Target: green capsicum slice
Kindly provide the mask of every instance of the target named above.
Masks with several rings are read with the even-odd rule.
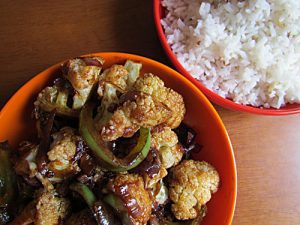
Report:
[[[99,134],[94,125],[93,114],[94,105],[91,103],[87,103],[83,108],[80,114],[79,127],[80,133],[85,141],[96,157],[106,164],[109,170],[117,172],[127,171],[139,165],[147,156],[149,152],[150,148],[150,137],[151,137],[149,128],[140,128],[140,134],[136,145],[125,158],[119,158],[114,155],[107,146],[105,142],[100,138]]]
[[[89,188],[89,187],[84,184],[77,182],[76,183],[72,183],[70,186],[70,189],[78,193],[84,200],[90,208],[92,208],[96,201],[96,198],[94,194]]]
[[[73,183],[70,185],[70,189],[76,192],[81,195],[81,196],[85,201],[93,213],[94,217],[97,222],[98,225],[121,225],[120,223],[114,215],[112,211],[108,205],[104,202],[100,200],[97,200],[95,195],[94,194],[89,188],[89,187],[84,184],[76,182],[77,183]]]
[[[14,173],[12,165],[10,161],[10,150],[7,142],[0,142],[0,162],[1,160],[0,167],[0,207],[5,207],[12,202],[15,198],[17,194],[17,185],[15,173]]]
[[[111,194],[109,194],[104,197],[104,201],[113,208],[114,208],[119,215],[123,225],[134,225],[134,223],[129,215],[127,210],[124,205],[121,199],[115,195]]]

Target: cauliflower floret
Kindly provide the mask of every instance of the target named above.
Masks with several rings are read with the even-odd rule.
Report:
[[[56,177],[60,177],[62,178],[66,176],[74,175],[80,171],[77,161],[73,162],[77,150],[76,146],[76,142],[81,140],[80,136],[76,135],[76,130],[72,128],[68,127],[64,127],[59,131],[53,134],[52,135],[54,141],[51,144],[50,149],[47,154],[50,161],[48,164],[48,168],[53,171]]]
[[[55,85],[54,86],[45,88],[39,93],[37,98],[34,104],[36,108],[37,109],[41,109],[46,112],[51,112],[55,109],[57,114],[74,117],[78,116],[79,112],[80,111],[71,108],[67,106],[68,98],[69,94],[70,96],[70,90],[66,88],[60,88]],[[39,110],[36,110],[36,114],[35,115],[36,119],[39,119]]]
[[[8,224],[13,225],[26,225],[30,224],[41,225],[55,225],[59,224],[69,214],[71,205],[68,199],[58,197],[55,191],[42,191],[44,192],[39,192],[38,196],[26,206],[23,210],[13,221]]]
[[[124,205],[127,209],[129,215],[133,221],[137,225],[141,225],[146,224],[150,217],[152,208],[152,202],[150,197],[150,193],[144,188],[144,183],[142,177],[135,174],[120,174],[108,183],[108,187],[110,191],[120,198]]]
[[[159,150],[160,159],[164,168],[169,168],[179,163],[183,156],[183,152],[180,144],[178,144],[178,140],[177,136],[175,132],[170,129],[172,128],[164,126],[166,127],[160,127],[157,129],[153,129],[151,133],[151,146]]]
[[[154,101],[160,102],[166,106],[171,112],[170,116],[164,121],[169,127],[174,128],[178,127],[182,121],[186,110],[182,96],[173,90],[164,86],[164,82],[158,77],[151,74],[146,74],[143,76],[138,78],[135,84],[134,83],[134,88],[136,91],[140,91],[151,95]]]
[[[67,199],[63,198],[60,198],[55,195],[55,192],[44,192],[38,197],[36,207],[37,212],[35,216],[35,223],[33,224],[40,225],[57,225],[64,218],[65,218],[69,211],[70,207],[70,203]]]
[[[107,69],[101,74],[100,79],[99,86],[97,91],[100,97],[101,96],[103,95],[104,84],[107,83],[111,84],[117,88],[121,93],[123,93],[128,90],[130,90],[139,75],[142,64],[134,62],[130,60],[127,60],[124,66],[122,65],[114,65]]]
[[[163,81],[159,78],[151,74],[147,74],[142,77],[138,77],[136,81],[133,85],[133,90],[126,93],[125,101],[120,100],[119,107],[106,122],[98,123],[96,127],[100,130],[100,135],[104,141],[112,141],[120,137],[130,137],[141,127],[152,127],[163,123],[172,128],[178,127],[183,119],[185,112],[185,108],[182,96],[171,89],[165,87]],[[103,77],[111,77],[111,80],[116,80],[125,87],[126,85],[125,79],[120,80],[119,76],[114,77],[109,71],[104,73]],[[103,96],[104,85],[99,89],[98,87],[98,93]],[[111,67],[111,70],[116,70],[120,67],[118,65]],[[115,86],[120,85],[118,84],[114,84]],[[102,119],[97,121],[103,121]]]
[[[121,65],[114,65],[107,69],[101,74],[100,79],[101,80],[108,83],[112,84],[118,88],[119,90],[124,91],[126,90],[127,82],[126,83],[128,76],[128,71]]]
[[[82,107],[87,100],[94,85],[98,82],[102,66],[104,62],[103,58],[99,57],[80,57],[69,60],[63,64],[62,68],[63,72],[63,76],[68,80],[69,80],[76,92],[73,98],[73,107],[71,108],[77,109]]]
[[[109,121],[113,114],[114,109],[119,105],[119,99],[118,94],[123,93],[131,88],[133,84],[139,75],[139,72],[141,68],[141,64],[137,63],[127,60],[124,66],[120,65],[114,65],[110,68],[105,70],[101,75],[97,91],[98,95],[102,98],[100,107],[98,107],[98,111],[97,115],[95,119],[96,127],[100,131],[101,127]]]
[[[163,178],[167,176],[168,173],[166,169],[167,168],[161,167],[158,173],[153,176],[154,177],[146,176],[145,177],[144,176],[145,186],[150,189],[155,187],[156,184],[160,182]]]
[[[151,134],[151,146],[157,148],[155,149],[159,149],[164,146],[171,147],[175,146],[178,142],[178,138],[176,134],[170,127],[164,126],[159,126],[152,129]]]
[[[145,75],[138,78],[135,83],[133,88],[138,91],[140,91],[146,93],[155,97],[157,97],[161,94],[164,95],[165,93],[163,89],[165,88],[164,83],[159,77],[155,76],[152,74],[145,74]]]
[[[42,90],[38,95],[37,99],[34,104],[37,106],[39,106],[48,110],[44,110],[46,111],[51,111],[55,108],[47,109],[47,107],[51,107],[52,103],[54,103],[56,100],[59,92],[57,87],[53,86],[55,87],[47,87]]]
[[[63,72],[64,72],[63,76],[70,81],[75,90],[80,90],[88,87],[94,84],[97,79],[98,79],[101,68],[104,62],[104,59],[100,57],[78,57],[80,58],[76,58],[69,60],[63,64]]]
[[[164,122],[170,115],[170,111],[162,103],[153,101],[152,97],[144,93],[140,93],[135,96],[135,100],[131,101],[127,101],[120,107],[115,111],[111,118],[100,130],[100,135],[104,141],[111,141],[116,139],[121,136],[125,137],[129,137],[133,135],[140,127],[144,127],[148,128]]]
[[[180,144],[176,144],[175,146],[171,147],[164,146],[159,149],[159,152],[161,160],[163,167],[167,168],[167,169],[178,164],[182,158],[183,156],[183,152],[182,148]]]
[[[50,174],[53,172],[53,176],[48,177],[41,174],[38,170],[37,161],[37,157],[39,145],[35,145],[28,142],[23,142],[19,150],[21,155],[20,156],[15,164],[15,169],[17,174],[27,177],[31,182],[35,182],[40,181],[43,185],[45,189],[50,190],[54,189],[52,182],[53,183],[61,182],[64,178],[72,176],[81,171],[78,165],[78,162],[74,159],[77,153],[77,143],[82,141],[81,136],[76,135],[76,130],[72,128],[68,127],[64,127],[59,131],[53,134],[52,135],[53,140],[47,153],[49,161],[47,164],[47,170],[49,170]]]
[[[185,160],[171,170],[171,177],[169,185],[169,197],[173,202],[172,207],[172,211],[177,219],[182,220],[193,219],[197,217],[200,211],[200,208],[210,200],[211,194],[217,191],[220,179],[218,173],[213,166],[206,162],[203,161]]]
[[[42,109],[43,111],[50,112],[55,109],[57,113],[66,116],[77,117],[81,108],[87,100],[94,86],[98,81],[102,65],[103,65],[104,61],[101,57],[82,57],[69,60],[62,65],[63,77],[67,79],[69,82],[61,78],[57,79],[53,86],[44,88],[39,94],[36,101],[34,103],[36,109]],[[70,96],[73,96],[73,102],[72,106],[68,106],[68,100]]]

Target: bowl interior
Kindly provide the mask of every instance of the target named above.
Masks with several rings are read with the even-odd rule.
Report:
[[[187,78],[203,92],[209,99],[215,103],[224,107],[232,110],[241,111],[258,114],[269,115],[283,115],[300,113],[300,104],[288,104],[280,109],[257,107],[247,105],[243,105],[236,103],[229,99],[224,98],[207,88],[201,83],[199,81],[192,77],[190,73],[186,71],[179,61],[178,61],[176,56],[173,52],[166,39],[163,28],[160,22],[162,18],[164,18],[166,13],[164,9],[161,4],[161,0],[154,0],[154,16],[155,24],[160,41],[164,49],[170,60],[177,70]]]
[[[143,65],[142,73],[150,72],[162,78],[165,82],[167,86],[179,92],[184,98],[187,110],[186,116],[184,121],[197,132],[197,142],[203,146],[202,150],[193,157],[198,160],[205,160],[215,166],[219,173],[221,178],[221,185],[218,192],[213,195],[212,199],[208,204],[208,213],[202,224],[205,225],[227,225],[231,223],[235,206],[236,196],[236,170],[233,152],[230,141],[225,128],[222,122],[214,108],[202,93],[185,78],[175,71],[166,66],[152,60],[142,57],[128,54],[116,53],[98,53],[92,55],[99,55],[105,58],[105,68],[117,63],[123,63],[128,59],[141,62]],[[42,72],[36,76],[23,86],[8,102],[0,113],[0,141],[7,140],[15,147],[22,140],[34,139],[35,135],[34,121],[30,117],[33,107],[33,102],[38,92],[49,83],[59,74],[59,63]]]

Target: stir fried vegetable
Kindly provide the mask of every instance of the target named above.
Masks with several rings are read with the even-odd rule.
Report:
[[[0,143],[0,224],[21,225],[55,225],[59,224],[76,225],[195,225],[200,223],[206,212],[206,204],[219,186],[219,177],[217,171],[208,163],[195,161],[189,158],[200,147],[196,142],[196,132],[181,123],[186,112],[183,98],[179,93],[165,86],[163,80],[150,73],[140,74],[142,64],[128,60],[122,65],[112,65],[101,72],[104,61],[100,56],[76,57],[62,64],[61,75],[55,80],[53,85],[45,88],[40,92],[35,103],[34,113],[38,137],[36,142],[24,141],[14,150],[12,159],[5,143]],[[15,209],[12,214],[9,209]]]
[[[104,60],[100,57],[79,57],[66,61],[62,66],[63,78],[56,79],[53,86],[47,87],[40,92],[37,99],[34,104],[35,104],[36,108],[44,111],[49,112],[55,110],[57,114],[64,116],[71,117],[78,117],[81,108],[91,96],[94,88],[95,88],[98,81]]]
[[[108,148],[103,141],[99,137],[99,135],[96,130],[94,126],[92,115],[93,111],[93,104],[87,104],[82,110],[80,116],[80,122],[79,129],[82,136],[95,155],[101,160],[108,165],[108,168],[112,171],[116,171],[120,172],[123,171],[127,171],[137,166],[146,158],[148,153],[150,149],[150,130],[146,128],[141,128],[139,137],[136,145],[125,158],[117,158]]]

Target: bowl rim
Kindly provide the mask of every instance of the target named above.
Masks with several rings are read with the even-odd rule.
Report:
[[[177,59],[176,55],[173,52],[166,39],[163,28],[161,24],[161,12],[162,8],[161,4],[161,0],[153,0],[153,7],[154,21],[157,33],[162,46],[169,59],[176,69],[189,80],[195,85],[207,96],[209,100],[225,108],[237,111],[246,112],[255,114],[276,116],[287,115],[295,114],[300,113],[300,105],[295,103],[286,105],[299,105],[298,107],[292,108],[285,108],[285,107],[277,109],[273,108],[253,107],[255,106],[245,105],[239,104],[229,99],[222,97],[211,90],[207,88],[200,82],[195,79],[191,75],[181,64]]]
[[[211,112],[212,116],[217,122],[218,125],[226,139],[226,146],[228,150],[229,156],[229,163],[233,170],[232,178],[233,180],[232,204],[230,206],[230,214],[228,218],[228,224],[232,223],[233,218],[236,205],[237,193],[237,170],[235,158],[233,149],[231,141],[227,131],[224,124],[215,108],[203,93],[190,81],[175,70],[159,62],[152,59],[137,55],[133,54],[117,52],[98,52],[96,53],[92,53],[81,55],[84,56],[104,56],[115,55],[122,58],[129,58],[133,60],[144,62],[148,63],[148,64],[166,71],[171,74],[176,76],[179,81],[183,83],[189,87],[190,91],[194,92],[201,97]],[[63,61],[53,65],[42,71],[30,79],[17,90],[10,98],[3,107],[0,112],[0,122],[3,115],[12,107],[14,103],[22,94],[25,89],[33,83],[36,83],[39,79],[42,76],[46,73],[53,73],[57,68]]]

